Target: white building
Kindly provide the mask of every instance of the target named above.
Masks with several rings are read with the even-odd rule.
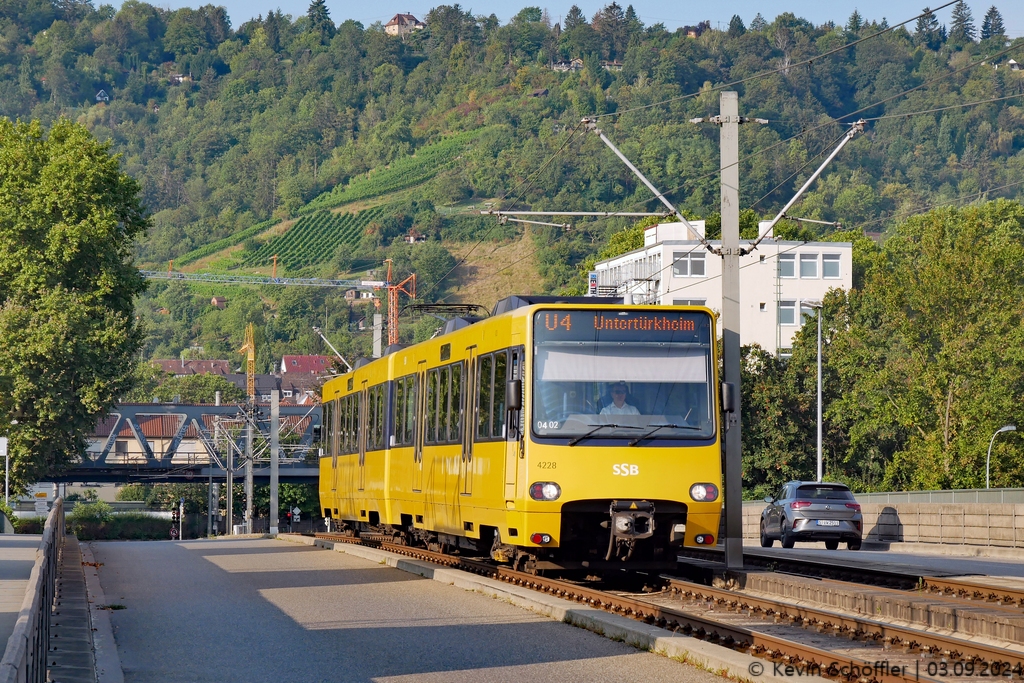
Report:
[[[852,285],[852,243],[783,241],[768,236],[754,250],[740,258],[741,344],[757,344],[772,353],[788,353],[793,337],[806,315],[814,315],[808,302],[819,302],[830,289],[849,289]],[[718,312],[722,309],[722,259],[706,250],[681,223],[667,223],[645,230],[645,247],[596,264],[598,295],[632,295],[634,302],[674,305],[704,305]],[[703,236],[704,221],[690,221]],[[718,247],[722,243],[714,240],[711,245]]]

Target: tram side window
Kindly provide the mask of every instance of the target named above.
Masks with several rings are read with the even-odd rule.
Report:
[[[349,413],[350,417],[349,428],[349,446],[351,454],[359,452],[359,443],[362,412],[363,408],[361,403],[359,394],[354,394],[349,397],[350,405]]]
[[[376,411],[376,403],[374,399],[374,389],[369,389],[366,394],[367,398],[367,409],[366,450],[374,450],[375,446],[373,435],[374,435],[374,427],[377,416]]]
[[[395,404],[393,413],[395,421],[394,432],[394,445],[412,445],[415,414],[415,377],[411,375],[400,379],[395,382]]]
[[[385,397],[385,385],[379,385],[376,389],[375,393],[376,413],[376,421],[374,425],[374,443],[376,448],[381,449],[385,447],[384,431],[385,413],[384,407]]]
[[[324,423],[329,435],[327,447],[328,453],[332,458],[336,458],[341,452],[340,412],[341,400],[335,400],[328,403],[329,411],[324,417]]]
[[[492,429],[491,436],[497,438],[504,436],[506,387],[507,377],[507,352],[495,353],[493,388],[494,386],[494,397],[492,417]]]
[[[367,450],[381,450],[384,446],[384,385],[379,385],[369,389],[367,393],[368,409],[367,432],[367,441],[366,446]]]
[[[438,415],[437,438],[437,442],[444,442],[449,440],[447,415],[449,408],[449,391],[450,367],[442,367],[439,372]]]
[[[438,370],[430,370],[428,375],[427,408],[427,436],[426,441],[434,444],[437,440],[437,407],[438,385]]]
[[[350,398],[347,396],[338,400],[338,416],[336,421],[338,434],[339,450],[339,454],[346,454],[351,453],[349,442],[350,418]]]
[[[461,429],[460,431],[461,421],[462,405],[461,401],[462,393],[462,363],[452,364],[450,373],[451,385],[448,415],[448,437],[450,441],[455,441],[460,439]]]
[[[493,357],[489,355],[479,357],[479,386],[478,393],[477,438],[484,439],[488,438],[490,434],[490,421],[493,395],[492,390]]]

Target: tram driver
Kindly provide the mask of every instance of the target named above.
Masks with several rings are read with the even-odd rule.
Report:
[[[623,382],[617,382],[611,386],[610,391],[613,401],[603,408],[600,413],[602,415],[640,415],[640,411],[634,406],[626,402],[628,392],[627,385]]]

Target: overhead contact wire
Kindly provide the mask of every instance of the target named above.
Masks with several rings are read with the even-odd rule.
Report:
[[[892,31],[911,22],[957,3],[960,0],[954,0],[931,10],[929,10],[909,19],[876,32],[870,35],[821,54],[787,66],[767,71],[723,84],[709,89],[665,99],[658,102],[609,113],[597,115],[594,118],[605,118],[648,109],[714,92],[762,78],[786,72],[798,67],[812,64],[815,60],[820,60]]]

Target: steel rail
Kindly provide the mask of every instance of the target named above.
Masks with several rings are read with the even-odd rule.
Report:
[[[908,590],[918,587],[923,576],[917,573],[859,565],[840,565],[833,559],[824,560],[796,557],[782,557],[772,554],[762,554],[745,549],[743,553],[745,566],[818,578],[831,578],[866,585],[889,587]],[[723,563],[723,551],[719,549],[707,549],[685,548],[679,552],[679,559],[683,562],[689,558],[719,563]]]
[[[602,591],[561,580],[538,576],[501,567],[479,559],[465,558],[384,541],[385,535],[364,535],[359,538],[342,534],[318,534],[314,537],[323,540],[365,545],[407,556],[464,570],[627,617],[674,632],[693,637],[772,661],[799,667],[805,673],[810,670],[819,676],[861,683],[939,683],[938,680],[908,672],[897,674],[868,661],[764,633],[755,629],[733,625],[630,597]]]
[[[846,636],[858,640],[873,640],[889,646],[967,661],[1001,662],[1010,661],[1014,666],[1024,668],[1024,652],[1015,652],[1005,648],[922,630],[790,603],[781,600],[706,586],[664,575],[669,582],[669,589],[674,593],[696,600],[710,600],[719,605],[738,611],[745,610],[781,621],[799,622],[806,627],[818,628],[838,636]]]
[[[963,579],[925,576],[921,580],[921,588],[925,591],[970,600],[981,600],[1011,606],[1024,607],[1024,589],[1014,589],[1005,587],[988,585]]]

